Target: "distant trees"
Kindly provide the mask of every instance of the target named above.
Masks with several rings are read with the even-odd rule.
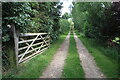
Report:
[[[65,19],[71,18],[73,16],[71,14],[66,12],[63,16],[62,14],[62,18]]]
[[[61,27],[60,28],[60,32],[63,33],[69,32],[71,23],[66,19],[60,19],[59,23]]]
[[[120,26],[119,28],[120,24],[120,2],[112,3],[102,3],[104,2],[98,3],[93,3],[91,2],[87,3],[81,2],[83,3],[74,3],[74,6],[72,12],[73,20],[75,28],[79,30],[79,31],[84,33],[85,35],[86,36],[92,38],[104,40],[109,39],[114,39],[116,37],[120,37]]]
[[[62,14],[60,21],[59,19],[60,29],[61,34],[62,33],[65,33],[69,31],[70,29],[71,22],[68,20],[73,16],[71,14],[66,12],[66,14],[65,12],[63,16]]]

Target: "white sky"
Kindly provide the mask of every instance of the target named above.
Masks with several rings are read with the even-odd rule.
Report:
[[[63,8],[61,9],[62,15],[67,12],[68,13],[70,13],[70,9],[69,8],[71,4],[72,6],[72,1],[74,0],[61,0],[62,3],[63,1],[63,6],[62,4]]]

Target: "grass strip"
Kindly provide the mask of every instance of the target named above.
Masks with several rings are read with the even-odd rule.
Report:
[[[80,39],[83,43],[94,58],[96,62],[97,65],[105,75],[109,78],[118,78],[119,77],[118,74],[118,63],[117,58],[118,57],[114,58],[111,57],[115,57],[115,56],[117,53],[117,51],[113,49],[106,47],[103,45],[102,44],[104,43],[100,43],[99,41],[99,43],[95,40],[87,38],[83,36],[81,36],[77,31],[77,34]]]
[[[68,54],[66,59],[63,71],[62,76],[63,78],[84,78],[84,74],[81,64],[80,66],[80,61],[76,46],[76,42],[75,42],[73,34],[71,34],[70,37],[70,41]],[[84,79],[80,79],[82,80]]]
[[[63,42],[67,35],[66,33],[65,35],[61,35],[58,40],[51,45],[49,49],[48,49],[40,55],[37,56],[33,58],[29,61],[20,65],[18,69],[14,69],[9,71],[6,75],[3,75],[3,78],[39,78],[42,74],[42,73],[47,66],[48,66],[52,59],[54,54],[55,54],[60,46]]]

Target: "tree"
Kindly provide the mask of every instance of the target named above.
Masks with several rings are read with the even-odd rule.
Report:
[[[66,12],[62,17],[63,19],[67,19],[71,18],[71,14],[70,14]]]
[[[60,25],[60,32],[63,33],[68,32],[70,28],[70,22],[68,20],[64,19],[60,19],[59,23]]]
[[[3,50],[2,54],[6,55],[9,59],[13,59],[13,54],[12,49],[10,49],[9,45],[12,46],[14,42],[13,43],[13,39],[14,38],[10,37],[10,27],[11,29],[10,25],[12,24],[16,24],[15,25],[16,30],[20,33],[27,33],[29,32],[34,33],[38,33],[45,32],[50,33],[51,38],[51,42],[52,42],[57,39],[60,33],[60,28],[59,24],[60,14],[61,16],[60,9],[62,8],[61,4],[63,3],[55,2],[47,2],[49,3],[41,2],[43,3],[39,2],[19,2],[21,3],[17,2],[3,2],[2,5],[2,14],[3,12],[2,19],[2,28],[3,26],[2,31],[3,31],[2,40],[3,46],[2,44]],[[3,60],[8,62],[8,65],[10,65],[13,63],[12,60],[9,60],[9,63],[7,60],[4,55],[3,57],[2,55],[2,58]],[[4,65],[6,63],[3,63],[3,67]],[[10,67],[12,66],[8,66]]]
[[[75,28],[82,32],[88,37],[99,39],[103,40],[103,39],[107,40],[105,39],[111,38],[115,38],[115,35],[116,37],[119,33],[118,23],[120,23],[117,20],[118,16],[115,16],[114,13],[117,13],[117,15],[120,15],[116,12],[114,11],[116,10],[115,7],[118,8],[119,8],[118,4],[120,3],[116,3],[116,6],[113,7],[114,4],[115,6],[114,2],[111,6],[111,3],[76,3],[75,5],[74,3],[73,12],[72,10],[73,20],[75,24]]]
[[[3,12],[3,22],[2,20],[3,28],[3,40],[4,42],[7,41],[11,40],[9,38],[9,33],[8,35],[9,28],[6,26],[9,24],[14,23],[16,27],[16,31],[17,29],[20,33],[27,32],[45,32],[50,33],[53,40],[56,39],[57,39],[58,33],[59,35],[59,31],[60,25],[59,27],[59,22],[60,14],[61,16],[60,10],[62,7],[62,3],[56,2],[43,3],[37,2],[36,3],[32,2],[21,3],[11,2],[6,2],[4,3],[3,4],[2,10]],[[54,37],[54,35],[55,33],[56,37]],[[7,9],[10,8],[9,10]]]

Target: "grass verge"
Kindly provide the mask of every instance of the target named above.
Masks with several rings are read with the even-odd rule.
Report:
[[[63,78],[84,78],[84,73],[81,65],[80,64],[79,56],[77,50],[76,46],[76,42],[75,42],[73,34],[71,34],[70,39],[69,49],[67,57],[65,63],[62,75]]]
[[[78,31],[77,34],[80,39],[83,43],[94,58],[98,67],[100,67],[101,71],[109,78],[118,78],[119,77],[118,74],[118,63],[117,54],[118,54],[117,50],[113,48],[109,48],[107,47],[102,43],[98,41],[84,37],[84,36],[79,35]]]
[[[67,34],[65,35],[61,35],[58,40],[51,45],[49,49],[48,49],[43,53],[42,54],[37,56],[33,58],[29,61],[20,65],[17,69],[10,70],[6,75],[3,75],[3,78],[39,78],[42,74],[42,73],[47,66],[48,66],[52,59],[54,54],[55,54],[58,49],[64,40],[66,38]]]

